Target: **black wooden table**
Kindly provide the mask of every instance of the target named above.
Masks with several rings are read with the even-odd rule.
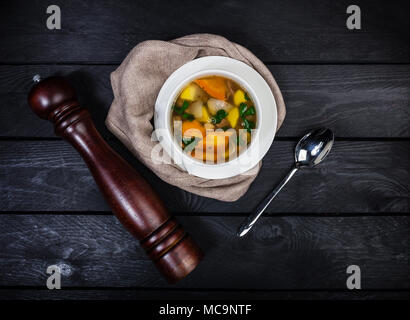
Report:
[[[100,299],[117,298],[370,298],[409,298],[410,287],[410,15],[403,2],[354,1],[361,8],[362,30],[348,30],[346,25],[348,1],[203,1],[193,0],[175,1],[48,1],[3,1],[0,6],[1,41],[0,54],[0,298]],[[248,48],[265,62],[277,80],[287,105],[287,117],[263,163],[261,172],[245,196],[237,202],[225,203],[193,195],[166,184],[139,163],[103,125],[113,96],[108,76],[138,42],[150,39],[168,40],[188,34],[202,32],[220,34]],[[169,285],[162,279],[134,240],[112,215],[82,160],[68,144],[54,136],[50,123],[38,119],[28,108],[26,97],[32,84],[31,77],[38,73],[44,76],[60,74],[69,76],[79,92],[81,103],[91,111],[98,128],[111,145],[141,172],[161,195],[166,205],[191,233],[206,253],[204,261],[190,276],[176,285]],[[262,218],[249,236],[240,239],[233,235],[239,223],[291,167],[293,149],[298,139],[306,130],[326,125],[335,131],[337,138],[334,148],[326,161],[317,168],[299,172],[267,209],[269,215]],[[62,290],[46,290],[47,266],[58,264],[63,269]],[[346,287],[348,265],[360,266],[362,290],[349,291]],[[46,9],[52,3],[61,7],[61,30],[48,30]]]

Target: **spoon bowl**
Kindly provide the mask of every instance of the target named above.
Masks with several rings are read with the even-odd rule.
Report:
[[[298,143],[295,148],[295,165],[297,168],[310,167],[316,166],[318,164],[327,156],[331,149],[333,145],[334,141],[334,136],[333,132],[329,129],[323,128],[319,128],[321,129],[316,129],[306,134]]]

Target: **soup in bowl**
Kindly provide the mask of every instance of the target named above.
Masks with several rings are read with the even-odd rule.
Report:
[[[276,103],[270,88],[260,74],[246,64],[232,58],[211,56],[196,59],[184,65],[171,74],[162,87],[156,101],[154,119],[156,136],[161,144],[162,148],[172,161],[182,169],[195,176],[211,179],[222,179],[245,173],[257,165],[271,146],[276,132],[277,118]]]
[[[213,164],[226,162],[235,158],[245,151],[252,138],[252,130],[256,128],[257,115],[253,100],[248,92],[233,80],[225,77],[213,75],[196,79],[187,84],[178,95],[172,107],[171,124],[174,140],[186,154],[202,162]]]

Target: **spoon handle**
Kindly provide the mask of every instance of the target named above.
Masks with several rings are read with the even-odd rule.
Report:
[[[270,192],[259,204],[252,213],[252,214],[247,217],[242,223],[238,229],[237,234],[238,237],[241,237],[248,233],[248,232],[253,226],[271,202],[286,184],[298,170],[297,166],[293,168],[286,176],[277,187]]]

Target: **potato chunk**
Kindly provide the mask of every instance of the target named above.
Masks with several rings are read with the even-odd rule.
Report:
[[[206,106],[204,106],[203,102],[199,100],[192,103],[187,110],[187,112],[193,115],[199,121],[203,123],[206,123],[210,121],[210,117]]]
[[[183,100],[191,101],[198,100],[202,99],[205,93],[204,92],[197,84],[193,83],[191,83],[184,89],[180,95],[180,98]]]
[[[247,101],[245,96],[245,92],[242,90],[240,89],[236,91],[234,95],[234,103],[237,107],[238,106],[242,103],[243,103]]]
[[[236,128],[239,117],[239,109],[238,107],[234,107],[229,113],[227,117],[227,119],[229,122],[232,128]]]

